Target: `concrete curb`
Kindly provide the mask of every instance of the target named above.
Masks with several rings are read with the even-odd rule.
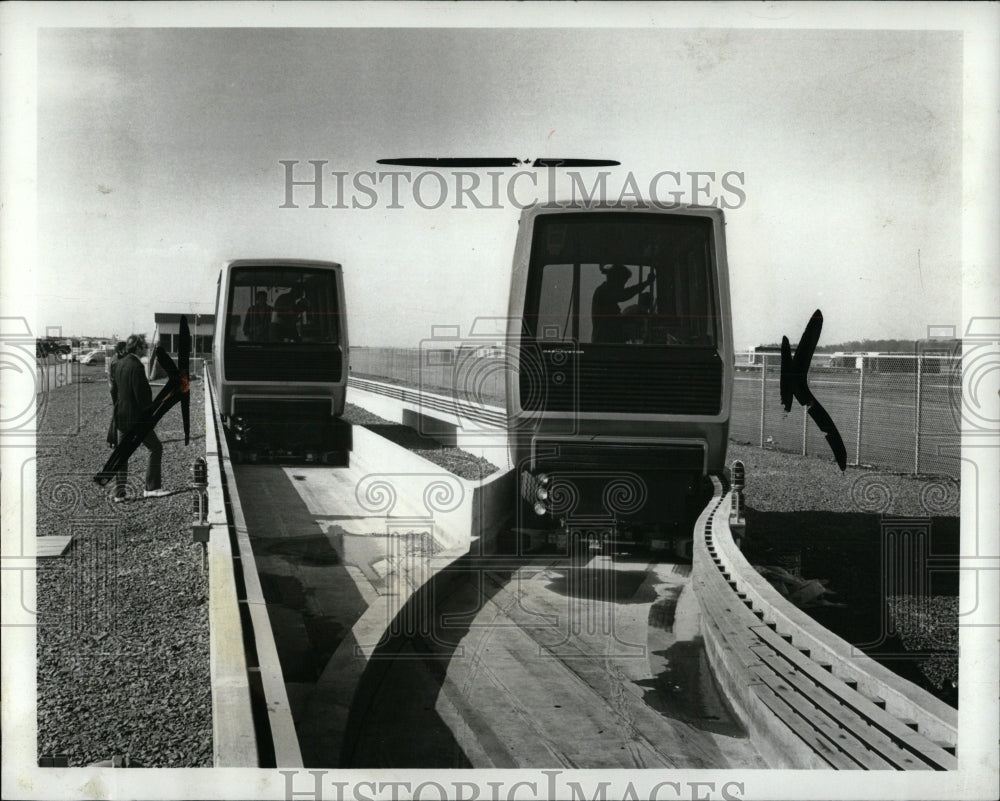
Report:
[[[778,593],[747,561],[733,540],[729,525],[730,498],[728,494],[706,511],[698,521],[694,553],[693,579],[696,588],[716,569],[705,543],[705,523],[711,519],[714,548],[730,586],[724,592],[731,593],[733,605],[741,605],[743,595],[762,613],[762,620],[796,648],[808,651],[814,661],[827,667],[832,676],[850,686],[867,699],[879,699],[885,712],[898,720],[911,722],[923,739],[954,748],[957,743],[957,711],[920,687],[897,675],[822,626]],[[703,634],[712,666],[731,703],[736,707],[762,755],[775,767],[811,768],[827,767],[805,743],[790,732],[757,697],[736,653],[726,647],[710,606],[702,601]]]
[[[737,583],[765,607],[765,621],[777,623],[777,633],[792,635],[794,644],[811,649],[816,657],[824,658],[832,664],[834,675],[857,683],[861,693],[885,699],[887,712],[895,717],[913,720],[925,736],[932,740],[955,744],[957,740],[957,710],[913,683],[897,675],[821,625],[778,593],[770,583],[756,572],[733,542],[728,525],[728,507],[724,504],[717,518],[715,535],[723,562],[730,567]]]
[[[202,383],[205,391],[206,459],[207,463],[210,536],[208,545],[209,589],[210,664],[213,719],[213,763],[215,767],[258,767],[257,743],[254,729],[251,698],[235,580],[233,559],[226,514],[212,400],[207,383]]]
[[[490,461],[503,469],[512,467],[509,457],[507,429],[463,417],[455,412],[445,411],[437,407],[454,401],[444,396],[428,395],[439,402],[434,406],[369,391],[358,386],[358,381],[354,380],[350,387],[349,401],[390,421],[410,426],[421,433]],[[416,390],[366,380],[365,384],[385,387],[387,391],[397,391],[408,396],[418,394]],[[488,407],[492,413],[506,415],[505,411],[495,407]]]
[[[218,581],[228,587],[217,602],[212,596],[209,603],[217,603],[219,620],[224,622],[224,635],[218,635],[212,626],[213,655],[217,646],[225,656],[228,678],[219,676],[223,687],[227,682],[240,687],[239,693],[230,694],[228,705],[219,709],[220,714],[233,717],[233,722],[215,743],[217,755],[220,748],[228,750],[251,737],[254,743],[252,762],[246,763],[251,756],[243,751],[226,758],[239,759],[240,763],[216,761],[216,766],[259,767],[262,745],[256,742],[246,649],[245,631],[240,606],[244,603],[252,634],[254,655],[277,767],[302,767],[303,763],[275,643],[236,486],[235,478],[223,432],[216,427],[214,387],[206,370],[204,388],[206,395],[206,450],[208,454],[209,492],[210,553],[219,553],[214,563],[219,575]],[[231,522],[226,511],[222,480],[223,474],[229,488]],[[238,565],[241,570],[245,597],[240,599],[237,589],[235,572]],[[217,677],[213,672],[213,708]],[[242,664],[242,677],[237,676],[238,664]],[[234,539],[238,551],[234,554],[231,547]]]

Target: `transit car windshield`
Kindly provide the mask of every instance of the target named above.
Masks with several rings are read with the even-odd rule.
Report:
[[[226,336],[228,342],[239,344],[313,343],[324,344],[337,344],[339,339],[339,318],[336,279],[332,271],[293,267],[247,266],[232,269]]]
[[[715,346],[719,325],[713,274],[712,219],[700,216],[638,213],[598,212],[542,215],[535,222],[524,322],[532,338],[549,341],[638,346]]]

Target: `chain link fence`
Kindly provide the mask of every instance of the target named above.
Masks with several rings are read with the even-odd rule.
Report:
[[[939,474],[959,478],[961,354],[914,354],[855,354],[831,356],[825,364],[818,355],[808,377],[809,388],[834,421],[846,446],[849,463],[914,474]],[[780,402],[780,354],[760,354],[755,363],[736,364],[730,437],[737,441],[788,452],[826,455],[830,448],[821,431],[809,419],[807,410],[795,402],[787,415]]]
[[[961,354],[921,353],[908,354],[816,354],[809,372],[809,388],[834,420],[847,449],[848,463],[906,473],[947,475],[958,479],[960,471]],[[504,360],[499,349],[453,348],[430,349],[351,347],[351,375],[389,381],[501,407],[505,405]],[[740,355],[735,368],[730,439],[790,453],[825,456],[831,452],[824,436],[797,401],[786,415],[780,401],[780,354],[770,354]]]

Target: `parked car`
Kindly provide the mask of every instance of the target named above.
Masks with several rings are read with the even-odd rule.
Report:
[[[106,353],[102,350],[92,350],[79,358],[80,363],[86,365],[103,363],[106,359]]]

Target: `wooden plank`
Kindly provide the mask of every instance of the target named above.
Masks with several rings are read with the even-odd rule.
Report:
[[[799,670],[806,674],[818,685],[860,716],[865,721],[882,731],[903,747],[917,755],[935,769],[946,770],[957,769],[957,759],[946,751],[874,704],[869,699],[847,687],[844,682],[801,654],[797,649],[787,643],[778,635],[765,626],[758,625],[754,629],[761,639]]]
[[[780,720],[801,739],[821,758],[834,768],[841,769],[858,769],[858,765],[839,751],[831,747],[827,741],[818,735],[812,727],[808,725],[780,698],[766,685],[753,685],[753,690],[764,705]]]
[[[703,610],[713,625],[720,633],[723,640],[721,644],[733,652],[744,669],[759,662],[758,656],[751,651],[751,646],[757,644],[759,640],[750,628],[750,623],[757,624],[757,618],[750,613],[743,604],[734,597],[727,599],[721,588],[712,588],[711,583],[702,580],[695,583],[695,590],[703,604]]]
[[[781,676],[773,670],[768,663],[764,662],[759,666],[751,669],[753,676],[759,680],[760,685],[754,685],[755,693],[759,686],[766,686],[787,705],[790,714],[797,717],[806,725],[812,728],[816,736],[825,741],[830,748],[844,755],[850,762],[849,768],[880,769],[893,769],[893,765],[867,749],[862,742],[847,731],[838,726],[819,710],[809,697],[800,690],[787,674]],[[791,727],[791,721],[787,720],[785,715],[779,715],[780,720]]]
[[[902,749],[890,738],[869,724],[819,687],[805,675],[764,644],[754,649],[764,663],[798,692],[817,712],[815,719],[817,727],[840,748],[867,769],[876,769],[930,770],[929,766],[907,751]]]
[[[724,623],[720,624],[720,620],[715,618],[705,618],[708,624],[719,633],[720,640],[718,644],[720,648],[733,654],[739,665],[732,666],[748,676],[747,669],[751,666],[759,664],[759,659],[751,650],[748,644],[731,630],[726,628]]]
[[[842,748],[856,766],[872,769],[921,769],[929,767],[914,756],[912,749],[904,747],[894,738],[871,725],[851,707],[837,700],[825,705],[830,709],[835,709],[851,723],[852,738],[842,732],[834,715],[830,715],[821,704],[829,693],[828,685],[840,682],[844,693],[854,692],[830,673],[831,666],[817,664],[806,657],[772,626],[761,624],[757,617],[728,585],[720,572],[716,572],[709,566],[696,584],[696,591],[703,602],[705,612],[722,638],[721,645],[733,653],[747,674],[759,678],[757,665],[769,663],[772,668],[785,663],[789,668],[782,673],[793,686],[789,692],[801,693],[801,702],[797,704],[792,696],[785,701],[790,710],[799,705],[802,711],[795,713],[805,718],[832,747]],[[809,664],[815,676],[796,675],[800,665],[792,663],[792,651],[802,664]],[[879,747],[877,753],[868,750],[868,741]],[[772,685],[769,690],[777,696],[781,695]]]
[[[727,583],[723,579],[721,573],[713,573],[707,570],[702,574],[706,591],[710,592],[721,608],[726,610],[733,620],[738,622],[749,630],[753,627],[760,625],[760,620],[756,615]],[[757,639],[754,634],[753,641]]]
[[[48,535],[36,537],[36,559],[51,558],[61,557],[64,553],[73,539],[72,535]]]

